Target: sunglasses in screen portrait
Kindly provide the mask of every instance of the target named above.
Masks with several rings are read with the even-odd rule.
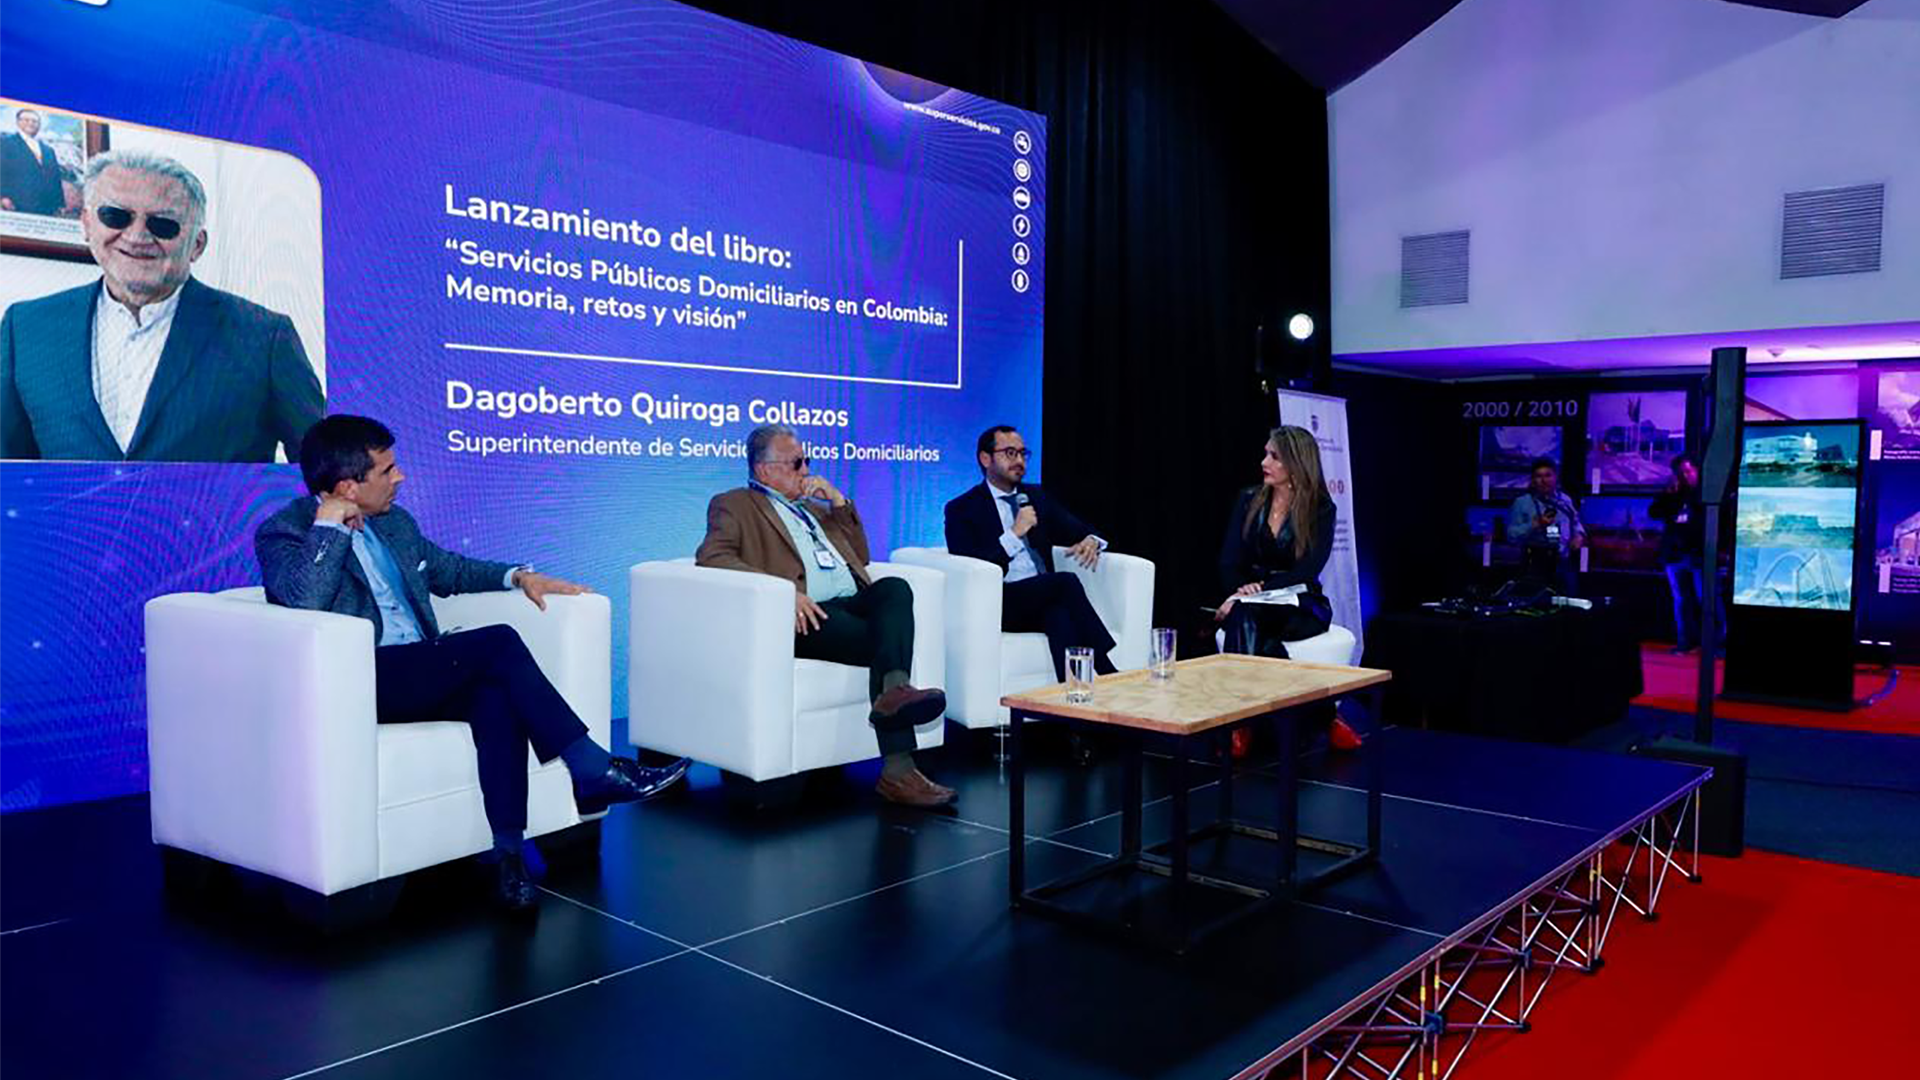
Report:
[[[94,209],[95,215],[102,225],[112,230],[122,230],[131,226],[138,215],[135,211],[112,205],[102,205]],[[146,214],[146,230],[157,239],[170,240],[180,235],[183,227],[179,220],[171,217]]]

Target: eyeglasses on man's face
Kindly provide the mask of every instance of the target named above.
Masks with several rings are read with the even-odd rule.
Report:
[[[795,470],[809,466],[811,461],[810,457],[802,455],[790,459],[782,458],[768,458],[762,459],[765,464],[785,466]]]
[[[1026,460],[1030,455],[1030,451],[1023,447],[1001,447],[991,451],[992,454],[1005,456],[1008,460]]]

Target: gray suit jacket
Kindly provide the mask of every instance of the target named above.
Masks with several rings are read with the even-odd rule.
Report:
[[[365,617],[375,623],[375,640],[379,642],[384,630],[369,582],[351,548],[351,537],[337,528],[313,527],[319,500],[312,496],[298,497],[266,520],[256,530],[255,547],[269,601],[285,606]],[[387,545],[402,573],[406,592],[428,641],[440,635],[429,596],[505,590],[506,577],[516,564],[473,559],[444,550],[422,536],[413,517],[396,504],[384,514],[366,519],[367,525]]]
[[[180,301],[134,434],[124,454],[102,416],[92,388],[92,323],[101,282],[10,305],[0,323],[0,458],[104,461],[271,462],[277,444],[286,446],[289,459],[297,460],[301,437],[326,411],[319,384],[290,318],[189,278],[181,287]]]

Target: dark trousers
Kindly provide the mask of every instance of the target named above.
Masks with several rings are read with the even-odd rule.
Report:
[[[467,723],[475,746],[483,802],[490,827],[497,834],[521,834],[526,828],[528,788],[527,751],[530,744],[541,762],[550,761],[588,730],[539,668],[516,631],[507,626],[495,625],[405,645],[375,649],[377,712],[379,723],[455,720]]]
[[[1318,604],[1304,602],[1299,605],[1234,603],[1224,623],[1224,652],[1282,658],[1290,657],[1284,642],[1302,640],[1325,632],[1330,626],[1330,610]]]
[[[1549,544],[1535,544],[1524,547],[1521,571],[1521,577],[1549,586],[1562,596],[1578,596],[1578,552],[1571,549],[1564,552]]]
[[[1670,588],[1676,635],[1676,647],[1684,650],[1697,647],[1702,613],[1701,602],[1704,591],[1704,572],[1700,556],[1692,556],[1683,561],[1666,564],[1665,569]],[[1726,631],[1725,604],[1725,588],[1719,591],[1719,631],[1723,641]]]
[[[883,691],[882,678],[891,671],[911,673],[914,638],[913,596],[910,584],[900,578],[879,578],[853,595],[820,603],[828,618],[817,628],[795,636],[795,654],[797,658],[815,659],[869,668],[869,701],[878,699]],[[877,719],[875,724],[883,754],[911,750],[915,744],[911,725],[899,725]]]
[[[1003,594],[1003,629],[1012,632],[1045,632],[1058,680],[1065,681],[1065,650],[1074,647],[1093,648],[1096,673],[1106,674],[1116,671],[1108,656],[1115,643],[1086,595],[1080,577],[1070,572],[1051,572],[1005,584]]]

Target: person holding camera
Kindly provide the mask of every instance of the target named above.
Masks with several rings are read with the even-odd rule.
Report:
[[[1529,489],[1513,502],[1509,513],[1508,534],[1510,540],[1520,545],[1523,553],[1522,574],[1543,581],[1565,595],[1575,595],[1576,588],[1575,553],[1585,545],[1586,534],[1573,501],[1558,488],[1556,464],[1549,458],[1539,457],[1531,462]]]

